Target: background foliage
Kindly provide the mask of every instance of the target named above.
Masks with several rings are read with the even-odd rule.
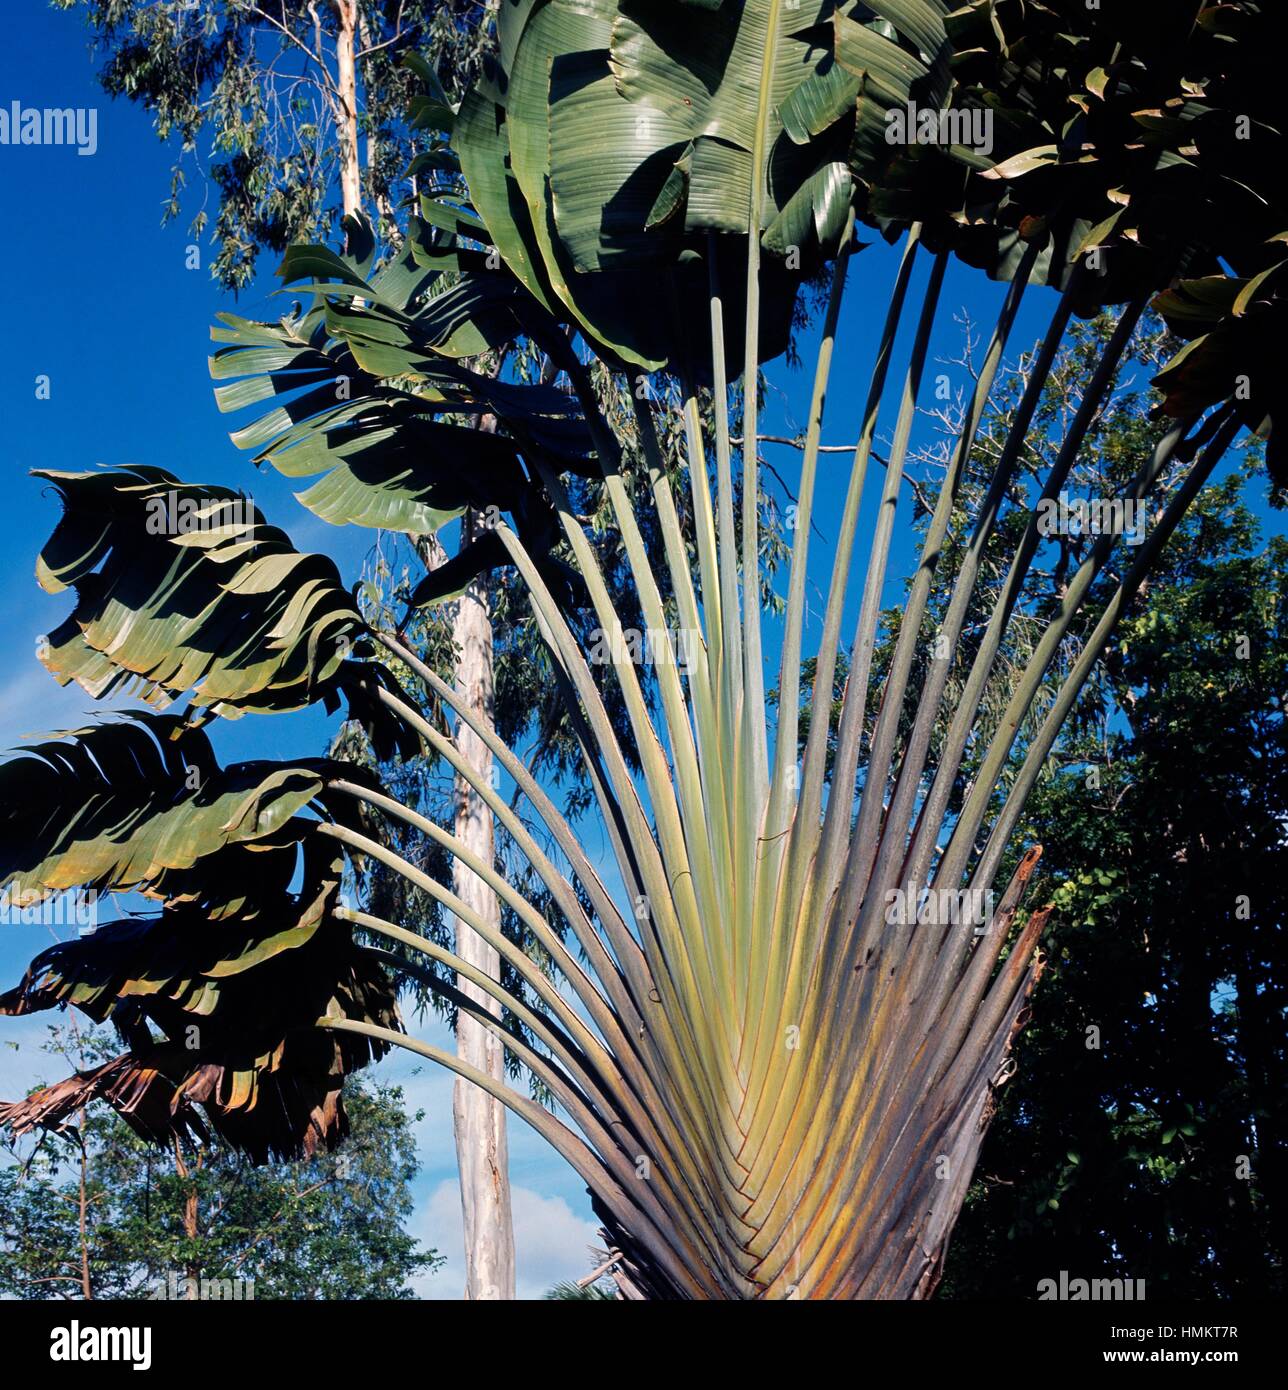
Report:
[[[335,1152],[306,1161],[257,1165],[222,1145],[174,1156],[144,1143],[109,1106],[87,1107],[68,1128],[8,1147],[10,1160],[0,1171],[0,1296],[30,1299],[85,1297],[123,1299],[184,1296],[185,1279],[253,1281],[253,1299],[412,1299],[412,1282],[444,1263],[434,1250],[423,1250],[404,1228],[413,1208],[411,1184],[418,1167],[412,1124],[399,1087],[352,1079],[345,1089],[351,1133]],[[81,1068],[115,1051],[111,1038],[54,1029],[47,1049]]]

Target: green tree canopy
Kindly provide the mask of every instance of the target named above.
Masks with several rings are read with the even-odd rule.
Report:
[[[29,1299],[80,1298],[410,1299],[416,1296],[411,1281],[443,1263],[434,1250],[423,1250],[404,1227],[413,1207],[411,1184],[418,1169],[412,1123],[399,1087],[352,1080],[345,1089],[350,1133],[336,1151],[304,1161],[255,1165],[226,1145],[176,1147],[169,1155],[144,1142],[111,1108],[83,1109],[64,1128],[9,1147],[13,1160],[0,1170],[0,1296]],[[104,1036],[55,1029],[48,1049],[81,1068],[113,1050]]]
[[[1283,536],[1265,537],[1248,502],[1262,484],[1235,474],[1204,496],[1166,553],[1165,563],[1107,655],[1103,677],[1087,694],[1029,808],[1024,833],[1045,846],[1039,887],[1056,903],[1048,973],[1033,1022],[1026,1031],[950,1255],[945,1296],[1033,1297],[1037,1280],[1060,1275],[1142,1277],[1150,1297],[1268,1297],[1282,1290],[1285,1247],[1286,1097],[1284,924],[1288,909],[1283,867],[1288,810],[1288,733],[1283,716],[1288,643]]]

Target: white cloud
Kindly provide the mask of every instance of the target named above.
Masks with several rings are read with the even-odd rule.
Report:
[[[513,1186],[512,1197],[516,1252],[516,1291],[518,1299],[540,1299],[553,1284],[582,1277],[592,1270],[590,1248],[603,1246],[596,1225],[578,1216],[563,1198],[546,1196],[525,1187]],[[462,1223],[459,1183],[448,1179],[437,1186],[421,1209],[412,1231],[425,1247],[435,1247],[449,1262],[435,1274],[420,1281],[417,1290],[426,1300],[460,1300],[465,1282],[462,1249]]]
[[[578,1216],[562,1197],[542,1195],[525,1187],[515,1187],[512,1193],[515,1232],[518,1294],[520,1298],[540,1297],[558,1281],[583,1277],[593,1269],[591,1248],[602,1248],[603,1242],[597,1225]]]

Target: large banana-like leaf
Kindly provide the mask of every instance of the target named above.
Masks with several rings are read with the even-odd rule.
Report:
[[[548,385],[518,383],[479,373],[460,359],[532,332],[562,353],[568,350],[554,321],[506,267],[447,269],[471,252],[463,242],[486,235],[464,212],[424,203],[442,225],[435,229],[415,219],[399,262],[428,265],[427,280],[394,281],[404,289],[392,294],[387,269],[367,280],[346,259],[318,246],[291,247],[278,271],[286,281],[302,280],[316,307],[275,324],[252,323],[225,314],[213,337],[225,344],[210,361],[220,409],[231,411],[272,399],[281,403],[231,437],[289,477],[323,476],[296,497],[327,521],[430,534],[471,507],[490,516],[509,512],[550,582],[572,605],[580,601],[575,579],[549,551],[558,539],[555,516],[534,467],[595,477],[600,469],[578,398]],[[412,601],[425,605],[460,593],[481,571],[507,562],[486,534],[418,586]],[[495,432],[458,423],[485,415],[499,424]]]
[[[957,114],[975,113],[992,135],[985,159],[929,141],[885,148],[873,132],[866,176],[859,176],[859,211],[889,235],[918,223],[926,245],[948,249],[997,278],[1011,278],[1030,246],[1039,247],[1032,278],[1072,290],[1075,311],[1085,313],[1162,290],[1179,275],[1188,279],[1178,294],[1163,294],[1154,305],[1182,338],[1200,336],[1157,381],[1178,419],[1235,395],[1242,421],[1268,435],[1279,406],[1281,367],[1277,346],[1288,331],[1277,272],[1288,215],[1288,147],[1276,86],[1280,17],[1265,0],[1239,0],[1189,11],[1165,0],[1090,7],[1081,0],[967,0],[944,17],[953,83],[947,102]],[[1272,441],[1267,457],[1276,480],[1288,478],[1281,445]],[[1075,282],[1073,273],[1087,251],[1096,253],[1092,263]]]
[[[365,623],[329,557],[295,551],[285,533],[269,525],[249,500],[226,488],[183,483],[161,469],[138,467],[89,473],[36,472],[54,484],[63,500],[64,516],[38,558],[37,577],[47,593],[75,589],[77,602],[69,616],[39,646],[40,659],[62,685],[74,680],[96,699],[124,687],[159,709],[187,694],[212,714],[226,716],[296,710],[321,699],[331,709],[342,694],[384,757],[415,752],[415,744],[374,700],[375,690],[397,688],[390,673],[377,662],[353,659],[371,650]]]
[[[357,946],[334,914],[343,860],[336,845],[319,837],[317,821],[294,815],[323,794],[325,769],[247,764],[220,770],[203,735],[168,716],[81,731],[73,744],[46,744],[0,767],[5,804],[27,807],[21,847],[14,827],[6,827],[7,854],[0,870],[4,890],[17,902],[66,886],[141,890],[166,902],[160,915],[108,923],[38,955],[19,986],[0,997],[0,1014],[18,1015],[69,1004],[99,1023],[112,1022],[131,1050],[106,1064],[0,1108],[0,1119],[15,1132],[60,1125],[92,1099],[105,1098],[145,1137],[158,1143],[211,1130],[259,1161],[331,1148],[347,1132],[340,1092],[345,1075],[385,1052],[386,1043],[316,1030],[319,1017],[351,1020],[396,1032],[401,1028],[394,989],[381,966]],[[298,892],[288,890],[303,846],[303,875]]]
[[[352,943],[348,928],[330,917],[333,882],[326,895],[266,927],[211,922],[189,909],[171,909],[156,919],[127,920],[98,928],[92,936],[57,946],[37,957],[22,984],[0,998],[0,1014],[17,1015],[68,1003],[98,1022],[112,1021],[130,1045],[130,1051],[93,1070],[40,1090],[18,1103],[0,1106],[0,1120],[18,1134],[35,1127],[58,1127],[93,1099],[106,1099],[145,1139],[160,1143],[210,1130],[258,1162],[309,1155],[320,1147],[331,1149],[348,1133],[341,1092],[345,1076],[386,1052],[385,1042],[314,1028],[319,1016],[355,1020],[395,1032],[401,1029],[394,988],[378,963]]]
[[[1054,233],[1066,228],[1066,266],[1086,247],[1099,247],[1097,273],[1086,277],[1080,299],[1085,307],[1127,299],[1187,276],[1179,292],[1161,294],[1154,306],[1182,338],[1194,339],[1157,379],[1170,413],[1180,419],[1232,397],[1243,423],[1268,435],[1282,410],[1282,342],[1288,330],[1288,302],[1282,290],[1283,227],[1288,226],[1288,137],[1276,88],[1276,54],[1282,26],[1275,6],[1253,0],[1203,7],[1195,18],[1160,0],[1093,11],[1067,0],[1035,12],[1010,0],[988,8],[977,0],[959,15],[951,36],[963,51],[958,70],[962,80],[981,82],[1038,118],[1045,130],[993,172],[1017,212]],[[1267,460],[1278,483],[1288,480],[1283,444],[1272,438]]]
[[[1267,243],[1264,268],[1255,274],[1206,276],[1183,280],[1157,297],[1153,304],[1185,345],[1158,374],[1154,384],[1164,393],[1166,413],[1181,419],[1223,400],[1232,399],[1245,425],[1267,438],[1266,461],[1271,478],[1279,488],[1288,488],[1288,442],[1283,403],[1283,387],[1288,371],[1288,231]]]
[[[5,827],[0,854],[0,889],[21,905],[53,892],[82,887],[107,891],[134,889],[160,897],[189,890],[186,875],[201,861],[233,847],[262,844],[264,852],[293,853],[293,818],[323,791],[323,776],[319,766],[250,762],[219,768],[205,732],[188,726],[177,716],[140,714],[74,731],[34,745],[0,764],[0,805]]]
[[[189,485],[156,468],[79,474],[41,471],[63,497],[64,515],[37,563],[39,580],[48,592],[75,591],[76,607],[40,651],[53,674],[98,696],[124,685],[161,707],[190,693],[202,714],[136,714],[47,738],[0,763],[0,897],[20,909],[57,891],[138,892],[163,904],[159,917],[115,922],[43,953],[17,988],[0,998],[0,1013],[19,1014],[67,1003],[117,1027],[130,1051],[0,1110],[13,1132],[62,1125],[92,1099],[106,1099],[146,1138],[163,1143],[215,1133],[259,1161],[332,1147],[347,1130],[340,1090],[346,1074],[384,1052],[387,1042],[318,1029],[319,1018],[378,1028],[386,1038],[401,1030],[394,988],[377,958],[357,947],[336,912],[344,851],[323,833],[362,824],[352,800],[329,794],[338,771],[369,792],[376,784],[361,771],[320,760],[218,764],[204,726],[214,716],[295,709],[343,693],[383,759],[419,749],[419,737],[390,710],[404,695],[385,666],[353,655],[371,652],[368,631],[329,558],[300,554],[245,498],[227,489]]]
[[[529,487],[520,457],[537,454],[561,470],[591,471],[589,436],[574,399],[543,385],[523,386],[482,375],[460,360],[520,336],[532,326],[551,328],[550,319],[514,276],[503,269],[451,269],[466,252],[458,236],[416,221],[397,261],[367,280],[345,259],[321,247],[291,247],[278,273],[313,298],[313,308],[267,325],[224,314],[211,336],[221,344],[209,362],[221,411],[238,411],[272,402],[272,408],[232,434],[235,443],[292,478],[318,478],[297,497],[324,520],[430,534],[468,508],[516,511]],[[504,434],[485,434],[457,422],[488,414],[505,421]],[[482,235],[476,223],[438,211],[461,236]]]
[[[501,6],[498,22],[502,72],[467,94],[452,130],[463,172],[496,248],[530,291],[620,361],[653,370],[667,361],[707,374],[711,358],[684,315],[704,297],[711,269],[725,288],[731,357],[739,360],[747,236],[754,235],[771,254],[760,272],[760,356],[771,359],[785,348],[797,287],[837,248],[849,209],[852,179],[867,166],[861,128],[884,131],[884,110],[914,98],[934,103],[947,83],[943,0],[885,0],[873,6],[829,0],[748,0],[744,3],[616,3],[612,0],[540,0]]]
[[[1014,0],[973,0],[949,17],[954,76],[962,92],[987,105],[997,119],[993,167],[973,183],[974,195],[985,198],[987,182],[998,191],[993,218],[1030,236],[1048,236],[1065,252],[1053,278],[1062,284],[1078,252],[1090,246],[1114,246],[1082,293],[1083,304],[1122,302],[1142,286],[1157,289],[1190,260],[1193,271],[1218,254],[1240,264],[1248,252],[1281,229],[1285,181],[1277,99],[1272,94],[1266,51],[1277,32],[1267,6],[1252,0],[1208,10],[1198,23],[1165,0],[1091,8],[1076,0],[1029,6]]]

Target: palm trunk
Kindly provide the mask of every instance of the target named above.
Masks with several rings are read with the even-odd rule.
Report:
[[[467,1300],[515,1298],[514,1247],[509,1183],[505,1110],[499,1101],[460,1077],[454,1085],[453,1112],[463,1210]],[[453,632],[457,651],[456,687],[470,708],[490,724],[493,716],[493,636],[486,579],[473,583],[457,604]],[[456,778],[455,833],[469,849],[487,864],[494,859],[494,826],[492,812],[467,782]],[[499,1081],[504,1075],[504,1049],[498,1038],[462,1010],[457,1017],[457,1056]],[[499,925],[500,911],[495,892],[457,860],[454,865],[454,892],[488,923]],[[456,927],[456,954],[494,979],[500,976],[500,955],[476,932],[458,919]],[[484,781],[492,777],[492,753],[476,733],[462,723],[456,734],[461,756]],[[500,1018],[501,1007],[468,979],[458,975],[458,988]],[[468,543],[477,520],[468,513],[462,525],[462,545]]]

